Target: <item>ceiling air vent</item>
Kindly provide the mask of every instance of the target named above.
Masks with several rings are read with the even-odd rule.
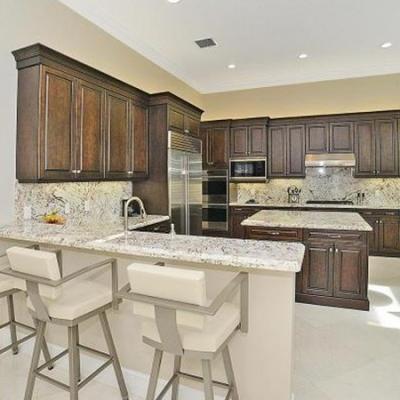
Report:
[[[211,38],[208,38],[204,39],[196,40],[195,42],[200,48],[204,48],[216,46],[216,42]]]

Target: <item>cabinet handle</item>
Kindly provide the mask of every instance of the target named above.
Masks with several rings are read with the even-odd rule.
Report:
[[[79,174],[83,171],[80,170],[77,170],[76,173]]]
[[[336,248],[335,251],[335,253],[338,253],[339,251],[340,250]]]
[[[185,128],[184,133],[189,134],[190,132],[190,130],[189,129],[186,129]]]
[[[378,170],[377,169],[376,174],[379,174],[381,172]]]
[[[332,253],[333,253],[333,248],[331,248],[333,247],[329,248],[329,252]]]
[[[381,221],[377,220],[375,222],[376,224],[380,224],[378,223]]]
[[[128,171],[128,174],[131,175],[133,174],[133,171]]]
[[[279,232],[271,231],[267,231],[266,233],[270,235],[277,236],[281,234]]]

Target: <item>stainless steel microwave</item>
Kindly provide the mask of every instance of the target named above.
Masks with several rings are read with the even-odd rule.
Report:
[[[229,172],[231,181],[253,182],[256,181],[262,182],[267,180],[267,162],[266,158],[254,158],[250,159],[231,159]]]

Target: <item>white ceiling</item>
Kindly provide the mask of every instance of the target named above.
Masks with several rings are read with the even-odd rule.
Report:
[[[164,0],[59,0],[132,48],[203,93],[207,93],[337,79],[394,73],[400,72],[400,0],[183,0],[177,4],[171,4]],[[201,50],[194,44],[195,40],[212,36],[218,43],[217,47]],[[383,49],[379,46],[388,40],[394,44],[390,49]],[[309,53],[309,58],[303,60],[297,59],[300,53]],[[236,63],[237,69],[229,70],[226,65]]]

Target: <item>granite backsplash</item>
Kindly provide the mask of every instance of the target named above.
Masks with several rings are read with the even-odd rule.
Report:
[[[15,218],[20,221],[24,219],[24,210],[30,207],[32,219],[39,219],[44,215],[51,212],[56,211],[60,214],[65,216],[68,222],[79,223],[92,223],[96,221],[104,223],[111,223],[117,221],[121,213],[121,199],[132,196],[132,186],[131,182],[75,182],[73,183],[26,184],[16,184]]]
[[[350,200],[357,204],[357,193],[364,193],[365,197],[362,204],[366,206],[400,206],[400,178],[387,178],[383,179],[379,178],[354,178],[352,169],[348,168],[327,168],[323,169],[313,168],[307,168],[305,179],[272,179],[268,182],[264,183],[240,183],[231,185],[231,202],[244,203],[250,199],[254,199],[259,203],[286,203],[288,198],[287,192],[287,188],[293,185],[301,189],[300,203],[306,203],[307,200]]]

